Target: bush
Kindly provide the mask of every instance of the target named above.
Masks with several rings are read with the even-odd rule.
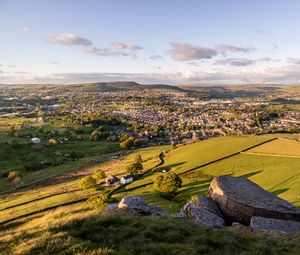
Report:
[[[143,162],[142,158],[140,154],[138,154],[137,156],[136,154],[135,161],[135,162],[139,162],[142,163]]]
[[[107,193],[100,193],[99,195],[92,197],[87,200],[88,205],[92,208],[98,210],[102,211],[106,209],[107,206],[110,199],[110,195]]]
[[[9,172],[7,171],[1,171],[1,173],[0,177],[3,178],[7,178],[9,176]]]
[[[48,144],[51,145],[56,145],[57,144],[57,140],[53,138],[52,138],[48,140]]]
[[[178,188],[181,187],[182,181],[180,177],[174,173],[169,173],[165,175],[163,174],[157,175],[154,180],[154,190],[156,190],[162,193],[166,194],[170,196],[174,196]]]
[[[19,171],[13,171],[9,172],[9,174],[7,178],[7,180],[10,184],[14,185],[14,186],[19,184],[22,180],[22,176]]]
[[[105,171],[100,170],[96,171],[93,175],[93,178],[97,180],[101,180],[105,178],[106,178],[106,174],[103,172]]]
[[[126,168],[127,173],[133,174],[137,174],[138,173],[142,170],[143,170],[143,165],[139,162],[135,162],[131,164],[127,167],[127,170]]]
[[[134,147],[134,138],[132,137],[130,137],[126,140],[121,142],[120,144],[120,148],[123,149],[127,149],[133,147]]]
[[[48,165],[48,163],[44,164],[43,164],[40,162],[32,161],[34,162],[29,162],[25,164],[24,165],[24,170],[26,171],[30,171],[32,172],[40,170],[44,168]]]
[[[87,189],[96,188],[97,186],[96,180],[90,176],[85,176],[87,177],[83,177],[80,181],[78,186],[82,189],[87,190]]]

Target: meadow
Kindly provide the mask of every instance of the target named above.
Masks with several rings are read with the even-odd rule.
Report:
[[[223,175],[229,175],[245,177],[260,185],[264,188],[287,200],[300,207],[300,188],[299,184],[300,172],[300,158],[291,158],[284,155],[278,156],[266,156],[247,153],[253,150],[260,151],[265,154],[270,150],[277,150],[276,154],[284,150],[285,154],[292,153],[299,155],[294,148],[298,146],[298,142],[286,139],[278,139],[267,142],[276,136],[270,136],[250,137],[225,137],[213,139],[183,146],[173,150],[164,157],[165,163],[160,167],[156,173],[150,173],[140,180],[128,185],[121,193],[115,195],[119,200],[122,196],[129,195],[143,195],[148,202],[156,204],[163,207],[173,214],[177,213],[186,201],[190,199],[192,195],[205,195],[209,186],[211,180],[214,176]],[[180,175],[183,181],[182,187],[179,190],[175,201],[171,201],[161,197],[158,193],[153,192],[153,183],[154,174],[159,174],[161,169],[167,169]],[[218,159],[232,154],[236,155],[218,161]],[[261,143],[263,144],[245,151],[245,149]],[[207,165],[206,163],[217,160],[217,161]],[[235,154],[235,153],[243,150],[243,152]]]
[[[293,203],[300,207],[299,194],[299,174],[300,159],[296,158],[247,154],[248,151],[265,149],[269,147],[274,148],[273,143],[277,144],[278,140],[271,140],[275,136],[246,136],[244,137],[220,137],[179,146],[175,148],[168,146],[159,146],[130,150],[118,159],[113,159],[109,155],[103,155],[104,160],[100,162],[89,165],[87,160],[78,171],[73,172],[75,166],[70,165],[69,172],[64,174],[58,179],[50,178],[48,182],[22,189],[0,197],[1,204],[0,209],[0,223],[21,216],[21,218],[5,225],[9,231],[14,231],[18,234],[27,224],[24,215],[30,222],[35,216],[26,217],[34,212],[37,217],[50,217],[53,222],[52,214],[58,211],[63,215],[68,214],[70,218],[88,210],[90,216],[91,210],[87,209],[84,200],[99,191],[95,190],[85,191],[78,189],[78,183],[81,177],[91,174],[98,169],[103,170],[107,176],[114,175],[120,177],[126,173],[126,166],[132,162],[138,154],[142,156],[145,174],[141,178],[119,190],[112,198],[115,202],[127,195],[140,195],[145,197],[148,202],[162,207],[169,211],[172,215],[176,215],[185,203],[194,195],[206,195],[211,179],[215,176],[226,174],[245,177],[257,183],[266,189]],[[155,175],[160,173],[164,169],[177,173],[183,180],[182,186],[178,191],[176,197],[172,199],[165,198],[153,190],[152,182]],[[102,181],[98,181],[98,190],[107,191],[117,188],[117,186],[104,186]],[[292,144],[290,140],[284,139],[279,139],[286,152]],[[8,240],[9,244],[30,238],[25,236]],[[153,169],[160,161],[158,155],[164,151],[163,164]],[[38,243],[33,242],[32,245],[38,247],[45,247],[42,240],[36,239]],[[20,251],[31,247],[23,247],[21,243],[17,243]],[[25,224],[22,223],[20,229],[13,227],[24,220]],[[85,207],[80,211],[76,212],[76,207]],[[4,234],[3,239],[9,238],[9,234]],[[42,231],[51,231],[47,227]],[[72,206],[66,205],[74,201]],[[53,211],[53,207],[61,208]],[[78,217],[86,217],[85,213]],[[115,216],[106,216],[110,218]]]

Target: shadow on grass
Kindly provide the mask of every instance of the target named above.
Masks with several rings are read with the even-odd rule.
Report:
[[[169,170],[172,168],[180,166],[188,162],[179,162],[177,163],[167,165],[163,165],[159,167],[154,169],[156,171],[160,171],[164,169]]]
[[[273,194],[278,195],[283,193],[289,190],[288,188],[282,188],[284,189],[279,189],[272,192]]]
[[[262,172],[264,171],[262,170],[258,171],[250,172],[248,173],[237,177],[249,178]]]

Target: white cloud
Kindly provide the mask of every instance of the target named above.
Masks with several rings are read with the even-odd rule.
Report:
[[[4,73],[0,74],[0,84],[3,83],[79,83],[90,82],[113,81],[135,81],[143,84],[156,83],[176,84],[219,83],[229,84],[254,83],[264,83],[291,84],[300,82],[300,65],[286,65],[288,66],[274,67],[257,67],[249,69],[244,69],[240,68],[231,70],[194,71],[188,70],[183,70],[171,72],[163,72],[157,68],[155,72],[147,73],[103,73],[99,72],[87,73],[56,73],[40,76],[27,73],[11,74],[9,75]]]
[[[20,31],[21,29],[21,32],[25,33],[29,32],[29,28],[25,26],[21,27]]]
[[[289,64],[300,65],[300,59],[298,58],[288,58],[287,61]]]
[[[47,37],[48,41],[52,43],[62,44],[67,46],[78,45],[86,46],[88,45],[92,45],[92,44],[91,40],[87,39],[88,38],[83,37],[68,33],[69,34],[48,34]]]
[[[239,67],[243,66],[247,66],[252,65],[259,62],[277,62],[281,60],[279,59],[273,59],[269,57],[263,57],[265,58],[256,59],[238,58],[228,58],[220,60],[215,61],[214,64],[215,65],[224,65],[239,66]]]
[[[215,48],[217,52],[223,55],[227,55],[227,53],[234,53],[238,52],[243,53],[249,53],[257,50],[256,49],[256,48],[252,46],[243,45],[237,46],[226,44],[220,44],[215,47]]]
[[[144,48],[138,45],[132,44],[127,44],[127,49],[135,51],[136,50],[140,50]]]
[[[149,59],[154,60],[163,60],[163,57],[159,55],[152,55],[154,56],[150,56]]]
[[[67,46],[81,46],[84,52],[90,54],[98,56],[108,57],[109,56],[127,56],[134,55],[128,51],[134,51],[142,49],[142,47],[134,44],[127,44],[120,42],[116,42],[112,43],[112,48],[110,47],[98,47],[95,45],[93,43],[90,39],[80,36],[72,34],[51,34],[47,35],[47,40],[51,43],[59,44]]]
[[[241,66],[248,66],[253,64],[256,62],[253,60],[241,58],[228,58],[226,59],[218,60],[214,62],[214,65],[224,65]]]
[[[171,49],[169,49],[169,53],[174,60],[181,61],[199,60],[202,59],[209,59],[217,55],[217,51],[211,48],[202,47],[196,46],[194,46],[190,44],[182,42],[171,42]]]
[[[113,42],[112,44],[113,48],[120,50],[128,48],[127,47],[127,45],[125,43],[119,42]]]

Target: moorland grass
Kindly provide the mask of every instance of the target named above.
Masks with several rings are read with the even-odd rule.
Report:
[[[254,254],[258,255],[277,254],[288,255],[300,253],[300,235],[289,236],[253,233],[245,229],[236,230],[231,228],[218,230],[205,229],[189,221],[172,218],[140,217],[125,212],[119,213],[107,213],[101,214],[87,208],[83,202],[75,206],[57,209],[38,217],[29,219],[25,222],[21,221],[9,226],[3,226],[0,237],[0,251],[4,251],[5,255],[34,254],[78,254],[87,255],[98,254],[102,255],[119,254],[145,254],[149,255],[174,254],[211,254],[215,255]]]

